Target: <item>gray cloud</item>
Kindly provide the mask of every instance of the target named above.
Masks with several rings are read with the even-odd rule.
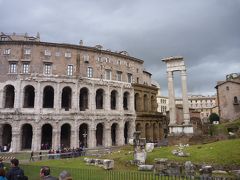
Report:
[[[160,83],[163,94],[167,95],[166,66],[159,60],[163,57],[175,55],[183,55],[188,69],[188,88],[191,93],[204,94],[211,94],[215,93],[215,89],[216,81],[224,79],[226,74],[240,71],[239,57],[240,51],[240,0],[234,0],[229,1],[223,0],[203,0],[199,1],[195,0],[171,0],[167,1],[161,0],[149,0],[151,1],[138,0],[126,1],[128,0],[117,1],[103,0],[99,1],[95,0],[86,1],[80,0],[44,0],[38,1],[24,0],[20,1],[16,0],[0,0],[0,15],[1,19],[0,28],[3,32],[11,32],[36,34],[36,32],[40,32],[42,41],[64,42],[77,44],[81,38],[86,45],[92,46],[96,44],[102,44],[106,49],[119,50],[127,50],[133,56],[144,60],[146,69],[153,74],[153,78]],[[180,88],[179,78],[176,78],[176,93],[179,94]]]

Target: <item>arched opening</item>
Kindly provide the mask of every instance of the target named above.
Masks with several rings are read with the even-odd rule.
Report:
[[[83,147],[88,147],[88,143],[87,145],[88,139],[88,125],[85,123],[84,123],[80,125],[79,130],[79,146],[81,147],[85,146]]]
[[[84,110],[88,109],[88,89],[84,87],[84,88],[81,89],[80,92],[79,105],[80,111],[86,111]]]
[[[129,93],[127,92],[125,92],[123,96],[123,108],[124,110],[128,110],[129,98]]]
[[[12,126],[8,124],[4,124],[2,127],[2,132],[3,130],[2,134],[2,138],[1,136],[3,149],[5,151],[9,151],[11,145],[12,137]]]
[[[70,87],[64,87],[62,91],[62,95],[61,108],[65,109],[67,112],[70,108],[71,110],[71,103],[72,95],[72,91]]]
[[[98,89],[96,92],[96,100],[95,98],[96,104],[96,109],[103,109],[104,97],[104,93],[103,89]]]
[[[141,138],[142,136],[142,132],[143,134],[142,129],[142,127],[140,123],[137,123],[136,126],[136,131],[140,131],[141,133]]]
[[[35,90],[33,86],[29,85],[25,87],[24,90],[24,102],[23,107],[26,108],[34,108],[35,92]]]
[[[144,111],[147,112],[148,110],[148,97],[145,93],[144,95]]]
[[[155,105],[156,103],[154,96],[151,96],[151,110],[152,112],[156,111]]]
[[[114,89],[111,93],[111,108],[112,110],[116,110],[117,104],[117,91],[115,90]]]
[[[51,149],[52,145],[52,129],[53,129],[51,125],[49,124],[45,124],[42,126],[41,141],[41,150],[46,150]]]
[[[150,125],[148,122],[145,126],[145,137],[147,142],[150,142],[151,141],[150,137],[151,137],[150,133],[151,129],[150,131]]]
[[[21,137],[22,143],[22,149],[31,149],[32,145],[33,130],[31,125],[29,124],[24,124],[22,127],[22,139]]]
[[[140,96],[139,93],[137,93],[135,94],[134,103],[135,107],[135,111],[140,111],[141,104],[140,100]]]
[[[70,148],[71,140],[71,126],[68,124],[66,123],[62,125],[61,128],[61,148]]]
[[[126,122],[124,126],[124,143],[127,144],[128,144],[129,136],[129,122]]]
[[[113,123],[111,127],[111,132],[112,146],[116,146],[117,144],[117,138],[118,124],[117,123]]]
[[[14,86],[10,85],[7,85],[5,88],[5,103],[4,107],[7,108],[14,108],[15,94],[15,90]]]
[[[153,140],[154,142],[158,142],[158,135],[159,137],[158,133],[159,131],[158,126],[155,122],[153,125]]]
[[[98,125],[97,123],[96,134],[96,145],[98,146],[102,146],[103,144],[103,125],[104,124],[100,123]]]
[[[43,108],[53,108],[54,106],[54,91],[53,87],[49,86],[47,86],[44,88],[43,97]]]

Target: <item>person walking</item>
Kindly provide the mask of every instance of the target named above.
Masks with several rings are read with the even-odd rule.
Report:
[[[30,155],[30,157],[29,161],[34,161],[33,155],[34,156],[33,150]]]

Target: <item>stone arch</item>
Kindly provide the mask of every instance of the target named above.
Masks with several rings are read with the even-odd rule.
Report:
[[[141,123],[137,123],[136,126],[136,131],[140,131],[141,133],[141,137],[143,134],[142,127]]]
[[[1,132],[2,138],[1,136],[2,142],[2,146],[3,146],[7,147],[6,151],[10,151],[9,150],[12,140],[12,127],[11,125],[6,123],[7,124],[3,124],[2,127],[2,134]]]
[[[84,87],[80,89],[79,105],[80,112],[81,111],[86,111],[84,110],[88,109],[88,102],[89,96],[89,92],[88,88]]]
[[[32,85],[28,85],[24,87],[24,97],[23,108],[34,108],[35,94],[35,89]]]
[[[145,126],[145,137],[147,142],[151,141],[151,125],[148,123],[146,123]]]
[[[103,145],[103,141],[104,127],[103,123],[98,123],[96,127],[96,146],[102,146]]]
[[[148,98],[147,94],[144,94],[143,101],[144,99],[144,105],[143,103],[144,107],[144,111],[147,112],[148,110]]]
[[[54,88],[51,86],[46,86],[43,91],[43,108],[53,108],[54,106]]]
[[[119,144],[117,144],[118,142],[117,141],[119,137],[118,138],[119,129],[119,125],[117,123],[113,123],[111,127],[111,138],[112,142],[111,140],[112,146],[115,146]]]
[[[51,149],[52,145],[52,140],[53,128],[51,124],[47,123],[43,125],[41,131],[41,150],[46,150]]]
[[[60,139],[61,143],[61,148],[70,148],[71,144],[71,125],[68,123],[66,123],[62,125],[61,128],[61,135]]]
[[[81,147],[85,146],[83,147],[88,147],[88,142],[89,128],[87,123],[82,123],[79,127],[79,146]]]
[[[116,110],[117,108],[117,102],[118,92],[116,90],[112,90],[111,93],[110,102],[110,106],[112,110]]]
[[[102,89],[98,89],[96,92],[95,103],[96,101],[96,109],[103,109],[104,107],[103,108],[104,102],[104,90]]]
[[[129,103],[130,105],[129,100],[130,95],[129,92],[125,91],[127,92],[124,92],[123,97],[123,108],[124,110],[128,110],[129,108]]]
[[[13,85],[7,85],[4,87],[4,91],[5,99],[4,108],[14,108],[15,94],[15,89]]]
[[[61,106],[61,108],[65,109],[67,112],[70,108],[71,110],[72,98],[72,90],[68,85],[66,88],[65,86],[62,90]]]
[[[32,125],[27,123],[25,124],[23,124],[21,130],[21,149],[31,149],[32,147],[32,146],[33,130]]]
[[[129,132],[130,124],[128,120],[126,123],[125,121],[124,128],[124,143],[127,144],[128,144],[129,136]]]
[[[151,99],[151,110],[152,112],[156,111],[155,105],[156,103],[154,96],[152,94]]]
[[[153,142],[157,142],[159,138],[159,128],[156,122],[155,124],[154,122],[153,127]]]
[[[137,111],[141,111],[141,99],[139,93],[135,93],[135,94],[134,98],[135,96],[134,100],[135,110]]]

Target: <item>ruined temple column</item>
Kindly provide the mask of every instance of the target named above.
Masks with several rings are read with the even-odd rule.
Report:
[[[167,72],[168,76],[168,88],[169,104],[169,109],[170,117],[170,121],[169,125],[173,125],[176,124],[176,113],[175,98],[174,85],[173,76],[173,72],[171,71],[169,71]]]
[[[187,88],[187,77],[186,70],[182,70],[181,73],[181,77],[182,91],[183,107],[183,116],[184,124],[187,125],[190,123],[189,107],[188,103]]]

